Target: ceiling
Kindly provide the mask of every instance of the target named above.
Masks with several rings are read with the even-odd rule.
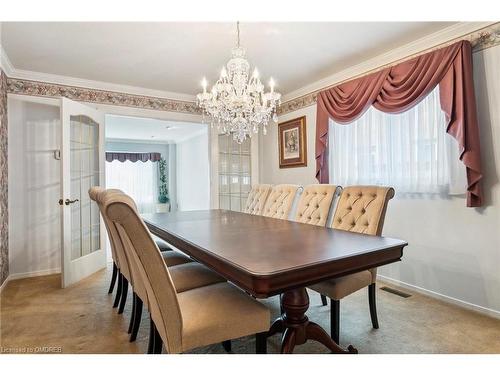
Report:
[[[210,84],[217,78],[221,68],[230,57],[230,50],[236,43],[235,23],[194,23],[184,22],[140,23],[110,22],[94,23],[76,22],[72,23],[42,22],[3,22],[2,27],[2,44],[14,68],[158,90],[195,95],[200,89],[200,81],[205,75]],[[449,26],[454,23],[438,22],[390,22],[308,23],[241,23],[241,45],[247,49],[247,56],[252,66],[257,66],[264,82],[272,75],[277,84],[276,89],[285,94],[356,64]]]
[[[106,115],[106,139],[155,142],[168,143],[179,143],[197,135],[207,133],[208,125],[184,122],[165,121],[156,119],[111,115]]]

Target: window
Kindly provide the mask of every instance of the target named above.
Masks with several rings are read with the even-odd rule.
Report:
[[[459,158],[459,151],[456,141],[446,133],[446,118],[440,107],[439,91],[437,87],[416,106],[401,114],[387,114],[372,107],[360,118],[351,124],[343,125],[330,120],[329,142],[330,182],[343,186],[362,184],[367,185],[386,185],[393,186],[397,192],[416,193],[430,193],[461,194],[465,193],[466,185],[465,168]]]
[[[134,199],[137,205],[139,213],[152,213],[156,212],[156,205],[158,202],[158,163],[150,161],[144,162],[139,161],[135,162],[128,161],[122,162],[115,160],[111,162],[106,162],[106,184],[107,188],[115,188],[123,191]]]

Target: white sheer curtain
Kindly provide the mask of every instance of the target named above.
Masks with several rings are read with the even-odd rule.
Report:
[[[457,143],[446,131],[446,123],[444,114],[440,108],[439,89],[437,88],[422,101],[410,110],[401,114],[388,114],[371,107],[363,116],[353,123],[345,125],[330,122],[329,140],[330,182],[344,186],[360,184],[386,185],[393,186],[397,192],[418,193],[464,194],[466,189],[465,167],[458,158],[459,154]]]
[[[156,205],[158,201],[158,166],[156,162],[149,161],[145,162],[138,161],[134,163],[130,161],[121,162],[117,160],[110,162],[106,162],[106,184],[107,188],[115,188],[123,190],[127,194],[131,196],[135,201],[138,207],[139,213],[151,213],[155,212]]]

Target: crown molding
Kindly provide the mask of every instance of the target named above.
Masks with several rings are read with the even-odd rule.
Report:
[[[60,85],[78,87],[90,89],[95,89],[105,91],[118,92],[128,94],[161,98],[189,102],[195,102],[197,98],[193,95],[159,90],[150,89],[139,87],[84,79],[73,77],[24,70],[13,68],[9,74],[6,73],[9,78],[13,78],[23,80],[42,82]]]
[[[321,90],[344,81],[366,73],[370,71],[385,65],[397,62],[397,61],[436,47],[448,42],[458,39],[488,27],[495,24],[495,22],[460,22],[444,29],[426,36],[360,63],[293,91],[283,96],[282,101],[283,104]],[[305,98],[303,102],[307,105],[315,104],[315,100]]]

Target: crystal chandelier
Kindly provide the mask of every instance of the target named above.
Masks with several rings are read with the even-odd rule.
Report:
[[[258,133],[260,126],[264,135],[268,132],[266,128],[271,118],[275,123],[277,119],[276,109],[280,104],[281,94],[274,91],[274,80],[270,78],[270,92],[264,92],[264,86],[261,82],[256,67],[251,77],[249,76],[250,64],[245,58],[245,51],[240,45],[240,37],[239,22],[237,22],[237,46],[231,50],[232,57],[222,69],[220,77],[208,93],[206,78],[202,80],[203,92],[197,95],[197,101],[204,114],[210,117],[212,126],[216,125],[219,131],[228,135],[232,134],[234,140],[241,144],[247,137],[251,137],[252,133]]]

